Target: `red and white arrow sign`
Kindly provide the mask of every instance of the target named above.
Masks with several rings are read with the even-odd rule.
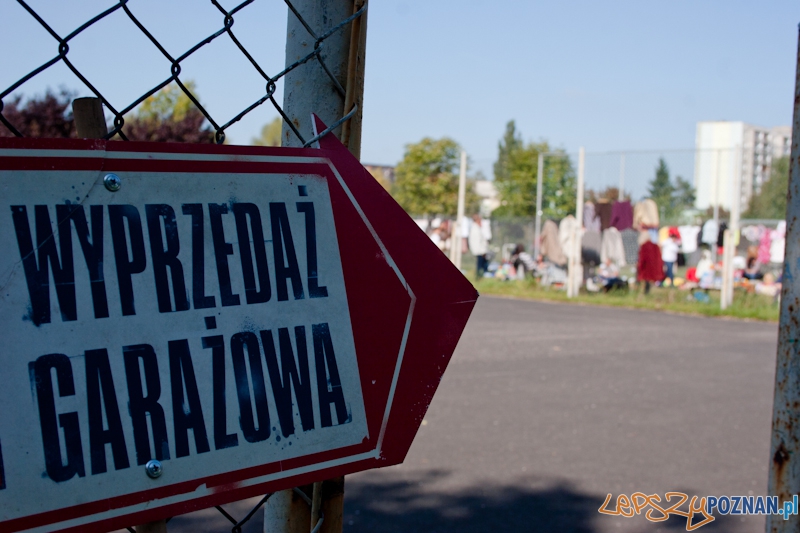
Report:
[[[142,523],[365,469],[402,463],[478,297],[474,288],[337,139],[328,134],[317,150],[70,140],[0,139],[0,327],[4,346],[0,356],[0,531],[102,531]]]

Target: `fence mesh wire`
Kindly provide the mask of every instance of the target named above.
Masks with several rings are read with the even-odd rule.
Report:
[[[19,126],[14,124],[2,111],[10,96],[38,76],[58,65],[64,65],[92,95],[100,99],[113,118],[113,124],[105,138],[117,137],[126,140],[125,117],[149,97],[172,83],[176,84],[198,109],[213,128],[215,142],[224,143],[226,130],[262,105],[271,105],[303,146],[310,146],[322,136],[335,129],[357,113],[357,103],[325,130],[312,138],[305,138],[289,118],[276,98],[277,85],[291,72],[310,62],[317,62],[330,79],[332,88],[344,99],[346,90],[335,76],[326,62],[325,42],[337,33],[347,31],[351,23],[366,12],[367,2],[351,15],[323,33],[318,33],[302,16],[290,0],[283,0],[286,6],[298,19],[306,31],[307,35],[296,35],[296,39],[310,39],[313,43],[307,54],[278,72],[270,75],[243,43],[234,30],[234,23],[238,17],[247,17],[248,8],[258,0],[246,0],[227,10],[219,0],[208,0],[218,12],[222,24],[218,29],[195,43],[187,49],[176,51],[162,44],[130,8],[136,4],[136,0],[120,0],[65,35],[55,31],[50,23],[25,0],[16,1],[52,38],[57,53],[45,62],[34,66],[27,73],[0,92],[0,122],[15,136],[22,137]],[[101,28],[105,34],[113,35],[112,15],[123,14],[155,49],[164,61],[160,67],[168,71],[167,76],[131,101],[126,102],[112,101],[112,97],[99,90],[99,81],[85,74],[71,58],[71,46],[79,36],[93,29]],[[183,64],[204,48],[219,39],[228,39],[264,84],[265,89],[260,97],[230,116],[213,116],[182,77]],[[113,23],[118,24],[118,19],[114,18]],[[176,26],[183,21],[175,21]]]
[[[126,141],[126,117],[148,98],[173,83],[187,96],[214,129],[214,142],[224,143],[227,129],[261,106],[272,106],[303,146],[310,146],[320,138],[341,125],[357,113],[358,108],[356,103],[325,130],[308,139],[303,136],[276,99],[280,84],[289,73],[307,64],[316,62],[326,72],[333,90],[344,100],[346,91],[326,62],[325,42],[339,32],[348,32],[352,22],[366,13],[367,1],[356,4],[362,6],[351,15],[320,34],[303,17],[291,0],[282,0],[286,7],[296,17],[307,33],[293,37],[312,42],[307,54],[276,73],[270,74],[255,58],[234,30],[235,20],[247,17],[248,9],[258,0],[245,0],[227,10],[219,0],[209,0],[210,6],[218,12],[220,24],[216,30],[185,49],[175,50],[161,42],[131,9],[137,4],[137,0],[120,0],[96,14],[67,33],[56,32],[44,9],[34,9],[32,0],[17,0],[18,5],[49,35],[56,50],[55,55],[40,64],[32,65],[28,71],[0,92],[0,122],[13,136],[22,137],[22,128],[3,113],[6,104],[36,78],[60,65],[66,66],[90,94],[100,99],[112,118],[112,124],[105,139],[117,137]],[[100,85],[93,76],[85,73],[72,58],[72,46],[77,37],[99,28],[107,36],[114,36],[119,14],[123,14],[155,49],[163,60],[162,64],[151,68],[163,68],[167,73],[163,79],[131,100],[122,101],[99,89]],[[240,110],[227,116],[213,116],[192,89],[192,84],[182,79],[183,65],[205,47],[221,39],[228,39],[264,85],[263,94]],[[220,527],[220,522],[228,522],[233,533],[248,531],[260,531],[262,514],[258,512],[272,495],[268,494],[262,497],[215,508],[221,521],[208,516],[208,510],[177,519],[170,524],[170,531],[213,531]],[[295,493],[311,506],[311,500],[302,490],[294,489]],[[111,37],[108,43],[93,43],[111,46],[118,44]],[[322,516],[313,531],[317,531],[325,520]],[[262,0],[266,2],[280,3],[280,0]],[[174,26],[186,21],[173,21]],[[134,528],[129,526],[128,531],[135,532]],[[240,514],[241,518],[235,518],[233,514]]]

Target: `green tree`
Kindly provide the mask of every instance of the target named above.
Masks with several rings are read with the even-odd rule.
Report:
[[[786,214],[789,172],[789,157],[783,157],[773,161],[769,179],[762,184],[760,192],[751,197],[747,211],[742,215],[747,218],[785,219]]]
[[[663,218],[672,212],[672,201],[675,188],[671,182],[668,166],[663,158],[660,158],[656,170],[654,179],[649,184],[648,192],[651,199],[655,201],[659,208],[661,217]]]
[[[520,150],[524,149],[524,144],[521,135],[516,132],[515,121],[512,120],[507,123],[505,132],[503,138],[498,145],[498,158],[494,165],[494,172],[495,180],[500,182],[509,180],[512,172],[513,161]]]
[[[406,145],[404,157],[395,169],[395,182],[391,192],[396,201],[410,214],[432,216],[436,215],[455,216],[457,207],[458,179],[458,171],[461,147],[451,138],[434,139],[426,137],[419,142]],[[467,186],[467,205],[476,204],[476,195],[472,187]]]
[[[262,127],[259,137],[251,138],[251,145],[261,146],[276,147],[281,146],[282,128],[282,118],[278,116]]]
[[[509,121],[503,137],[498,145],[498,158],[494,165],[495,183],[500,197],[501,205],[492,215],[502,217],[528,217],[535,216],[535,210],[538,164],[539,153],[551,152],[544,160],[543,193],[542,209],[545,217],[561,218],[575,211],[575,177],[570,160],[562,153],[553,153],[547,142],[531,143],[524,143],[521,134],[517,132],[514,121]]]
[[[182,142],[195,143],[212,142],[214,138],[214,131],[206,121],[205,117],[177,84],[171,83],[143,101],[131,118],[126,118],[123,131],[129,139],[134,140],[165,142]],[[198,98],[195,83],[191,81],[183,83],[190,92]]]
[[[696,199],[696,191],[691,183],[680,176],[676,176],[675,189],[675,199],[677,207],[682,210],[690,208],[694,206]]]
[[[649,196],[657,203],[662,224],[677,223],[684,210],[693,206],[696,198],[696,192],[692,184],[680,176],[676,176],[674,184],[670,178],[669,168],[664,159],[660,157],[655,173],[655,177],[649,184]]]

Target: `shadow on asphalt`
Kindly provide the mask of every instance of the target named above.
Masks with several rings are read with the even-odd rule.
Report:
[[[674,532],[687,530],[685,518],[674,516],[665,522],[651,523],[642,515],[629,518],[608,516],[597,513],[606,496],[582,492],[567,482],[543,483],[531,477],[530,483],[517,481],[509,486],[479,486],[457,489],[447,488],[451,474],[442,470],[432,470],[401,477],[369,474],[356,477],[346,484],[344,533],[481,533],[503,531],[549,533],[602,533],[611,532],[638,533]],[[232,524],[215,509],[211,508],[172,518],[168,526],[169,533],[220,533],[232,531]],[[753,531],[753,522],[742,523],[738,517],[717,516],[715,521],[697,530],[708,533]],[[225,510],[238,519],[243,518],[261,498],[253,498],[223,506]],[[259,510],[242,529],[242,533],[259,533],[263,531],[263,511]]]
[[[480,486],[454,491],[445,490],[433,491],[422,489],[431,484],[440,482],[448,475],[445,471],[431,471],[413,480],[381,480],[377,482],[352,482],[347,485],[344,524],[344,531],[348,533],[392,533],[396,532],[443,533],[480,533],[500,531],[555,533],[597,533],[611,531],[640,532],[657,532],[686,531],[685,518],[673,517],[662,523],[651,523],[642,515],[630,518],[606,516],[597,513],[605,497],[582,492],[565,482],[527,488],[517,484],[513,486]],[[700,528],[704,533],[744,531],[743,525],[735,517],[716,517],[715,521]]]

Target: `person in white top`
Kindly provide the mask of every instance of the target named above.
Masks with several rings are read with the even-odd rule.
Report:
[[[470,226],[468,240],[469,249],[472,255],[476,257],[476,275],[479,280],[487,270],[488,266],[488,261],[486,255],[488,251],[488,241],[491,237],[491,231],[489,225],[489,221],[482,220],[480,216],[476,214],[472,216],[472,222]]]
[[[679,249],[679,244],[674,235],[669,235],[666,241],[661,245],[662,253],[662,261],[664,262],[666,269],[666,275],[665,277],[670,279],[670,286],[674,286],[674,266],[677,260],[677,256]]]

